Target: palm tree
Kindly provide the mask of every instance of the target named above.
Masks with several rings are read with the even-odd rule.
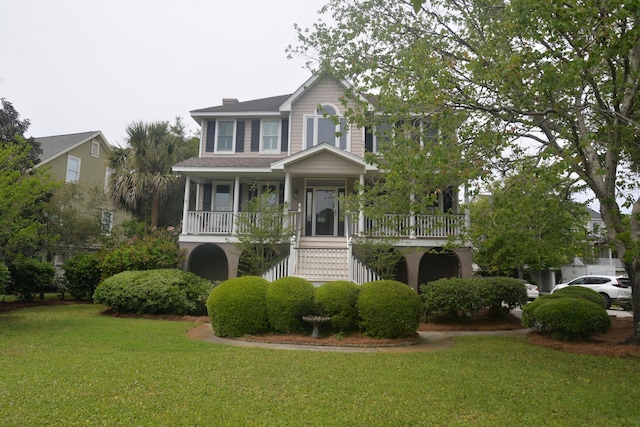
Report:
[[[109,161],[112,172],[109,178],[110,197],[116,206],[130,212],[139,217],[144,217],[150,206],[151,225],[154,229],[158,224],[160,201],[165,198],[181,179],[170,170],[174,164],[188,157],[190,153],[189,145],[183,134],[180,121],[174,126],[170,127],[168,122],[161,121],[151,123],[135,122],[126,127],[128,147],[122,148],[115,148],[111,153]]]

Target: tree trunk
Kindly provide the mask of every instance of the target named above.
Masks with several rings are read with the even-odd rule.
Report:
[[[625,269],[629,277],[632,290],[633,318],[633,334],[632,339],[635,344],[640,345],[640,265],[637,259],[630,263],[625,263]]]

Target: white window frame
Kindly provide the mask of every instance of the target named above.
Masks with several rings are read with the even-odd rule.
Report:
[[[373,153],[379,153],[381,152],[380,148],[380,144],[384,138],[391,140],[395,133],[395,126],[391,123],[382,123],[374,127],[373,142]],[[378,126],[389,126],[389,135],[383,138],[378,133]]]
[[[114,212],[109,210],[102,210],[101,217],[101,222],[102,230],[105,235],[110,235],[113,228],[114,216]]]
[[[271,154],[276,153],[280,153],[281,149],[281,130],[282,124],[281,120],[277,119],[261,119],[260,136],[260,153],[267,153]],[[276,147],[269,149],[265,148],[265,137],[273,137],[276,136]],[[265,123],[275,123],[276,127],[276,135],[266,135],[265,132],[266,128]]]
[[[80,178],[81,164],[81,158],[74,156],[69,154],[67,160],[66,174],[65,178],[65,182],[69,183],[72,182],[78,182]],[[71,161],[77,161],[77,170],[71,169]],[[74,177],[70,177],[70,172],[76,176]]]
[[[100,149],[100,145],[98,141],[92,141],[91,152],[91,156],[94,157],[99,158]]]
[[[315,146],[319,144],[318,137],[318,125],[320,120],[323,119],[332,122],[331,116],[334,116],[338,118],[338,122],[334,128],[334,136],[335,138],[332,145],[340,149],[340,136],[338,134],[341,128],[341,120],[346,118],[340,114],[340,110],[333,104],[325,103],[320,106],[313,114],[308,114],[303,116],[304,123],[303,124],[304,148],[309,148],[307,134],[307,127],[308,119],[313,119],[313,125],[312,146]],[[351,146],[351,131],[345,131],[345,150],[350,152]],[[320,111],[326,107],[330,107],[336,112],[335,115],[331,114],[325,117]]]
[[[214,153],[234,153],[234,146],[236,138],[237,123],[236,120],[217,120],[216,123]],[[233,128],[231,138],[231,144],[230,149],[220,149],[220,133],[221,123],[232,123]],[[227,136],[226,134],[221,136]]]

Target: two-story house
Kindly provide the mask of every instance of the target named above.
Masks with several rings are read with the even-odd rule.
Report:
[[[42,151],[39,162],[35,167],[46,168],[51,177],[67,185],[74,185],[78,194],[75,198],[79,209],[83,209],[85,214],[94,216],[100,219],[104,233],[110,233],[114,225],[129,217],[126,213],[114,209],[106,194],[107,190],[106,185],[109,173],[108,162],[108,156],[112,148],[101,131],[91,131],[79,133],[34,138],[40,143]],[[54,264],[61,264],[62,258],[56,257]],[[73,223],[68,226],[73,228]],[[83,199],[82,204],[79,199]]]
[[[266,277],[272,278],[284,275],[304,277],[316,283],[339,279],[361,283],[376,277],[353,253],[353,236],[364,235],[374,223],[361,212],[343,213],[342,197],[355,191],[356,183],[364,185],[384,173],[364,160],[365,151],[375,152],[377,144],[375,133],[356,126],[348,126],[341,100],[349,84],[316,74],[291,94],[240,102],[235,99],[224,99],[221,105],[191,111],[191,116],[201,127],[200,155],[176,164],[172,169],[186,177],[183,225],[179,241],[187,256],[186,269],[217,281],[237,276],[240,255],[235,244],[238,219],[245,209],[252,194],[269,189],[293,212],[294,233],[290,238],[290,255]],[[397,278],[416,289],[420,284],[442,277],[471,277],[471,248],[459,242],[455,249],[444,250],[447,239],[460,233],[468,219],[460,210],[457,187],[441,193],[438,202],[440,210],[454,213],[434,227],[435,217],[404,214],[400,221],[412,227],[380,231],[394,237],[394,244],[404,257],[398,264]],[[197,200],[190,200],[193,192]]]

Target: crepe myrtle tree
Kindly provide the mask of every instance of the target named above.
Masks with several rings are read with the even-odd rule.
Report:
[[[416,148],[409,169],[398,169],[397,173],[406,175],[405,186],[415,185],[415,170],[434,176],[460,177],[460,182],[489,175],[495,166],[504,169],[528,156],[538,156],[563,165],[590,189],[599,203],[609,242],[621,259],[632,284],[634,309],[634,341],[640,344],[640,206],[637,171],[640,166],[640,120],[638,113],[640,66],[640,4],[626,1],[567,0],[559,3],[537,0],[367,0],[331,0],[321,10],[321,16],[311,29],[298,28],[298,45],[289,49],[290,54],[306,57],[312,70],[326,70],[350,82],[353,95],[375,94],[376,110],[384,112],[388,123],[400,123],[408,117],[425,117],[439,121],[445,133],[456,136]],[[352,123],[373,128],[380,115],[370,114],[364,103],[348,111]],[[395,133],[390,139],[392,143],[375,161],[392,168],[395,161],[393,157]]]

